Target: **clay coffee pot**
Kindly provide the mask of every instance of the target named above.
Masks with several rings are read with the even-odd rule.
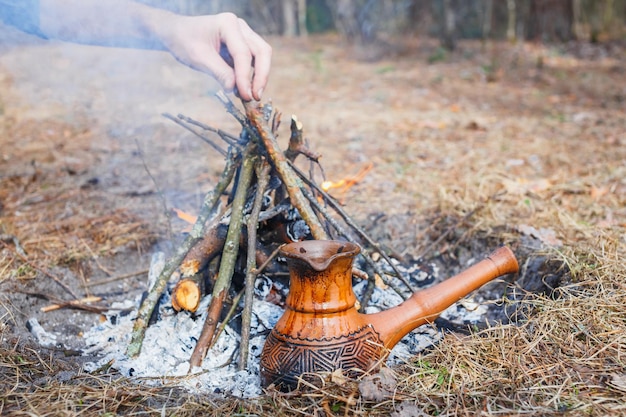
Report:
[[[353,243],[337,241],[312,241],[294,242],[283,247],[280,253],[286,257],[290,273],[290,289],[286,301],[286,310],[267,338],[261,356],[261,380],[264,387],[273,383],[282,390],[294,389],[301,375],[318,372],[331,372],[340,368],[351,374],[356,369],[364,371],[371,370],[380,364],[389,352],[407,333],[421,325],[432,321],[447,308],[471,292],[497,277],[518,271],[517,259],[509,248],[501,247],[480,262],[460,273],[434,286],[417,292],[398,306],[375,314],[361,314],[355,307],[356,298],[352,286],[352,266],[354,258],[360,251],[360,247]]]

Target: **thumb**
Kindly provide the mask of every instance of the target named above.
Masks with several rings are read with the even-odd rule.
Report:
[[[233,68],[226,63],[220,56],[216,54],[216,56],[212,57],[212,60],[210,56],[206,66],[209,73],[211,75],[220,83],[225,90],[230,91],[234,90],[235,84],[235,74]]]

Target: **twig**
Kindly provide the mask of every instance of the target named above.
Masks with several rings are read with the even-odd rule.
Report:
[[[282,244],[276,248],[265,261],[259,267],[255,269],[254,273],[257,275],[261,273],[278,254],[284,245],[285,244]]]
[[[90,253],[94,261],[98,267],[98,268],[104,272],[109,276],[113,275],[111,271],[110,271],[106,268],[99,262],[98,257],[95,253],[85,241],[81,236],[80,240]]]
[[[75,299],[79,298],[70,288],[57,277],[45,269],[36,265],[32,262],[28,260],[26,256],[21,253],[17,249],[15,250],[11,249],[9,245],[2,240],[0,240],[3,246],[14,253],[25,263],[34,269],[50,278],[63,288],[66,291]]]
[[[103,285],[133,277],[145,274],[149,272],[149,269],[142,270],[126,274],[111,278],[97,281],[89,282],[84,284],[85,287],[91,287]]]
[[[179,119],[208,131],[215,133],[223,140],[231,146],[236,146],[239,138],[220,129],[214,128],[184,115],[180,114],[176,117]]]
[[[253,302],[254,298],[254,285],[257,274],[256,267],[256,252],[258,220],[269,179],[270,166],[265,159],[261,159],[256,165],[257,187],[252,209],[247,222],[248,245],[247,250],[247,258],[245,283],[244,304],[242,315],[242,321],[240,347],[239,370],[246,369],[249,346],[250,332]]]
[[[83,298],[77,300],[73,300],[65,302],[58,302],[41,308],[41,312],[48,312],[56,310],[63,308],[68,307],[78,308],[91,311],[98,312],[106,311],[108,308],[103,308],[92,306],[87,306],[84,304],[94,302],[101,301],[103,297],[95,296],[91,296]]]
[[[167,201],[164,194],[161,189],[156,179],[152,174],[144,157],[144,154],[139,142],[136,138],[135,140],[137,151],[142,162],[143,167],[147,174],[150,178],[156,189],[165,213],[166,213],[166,217],[168,226],[167,231],[167,236],[171,241],[172,227],[171,217],[168,212]]]
[[[256,147],[255,142],[249,141],[245,149],[243,160],[233,201],[229,227],[220,263],[219,271],[213,288],[211,301],[208,309],[208,313],[201,333],[190,359],[190,369],[200,366],[213,339],[223,304],[230,286],[238,253],[241,234],[241,229],[243,214],[243,209],[252,178],[257,157],[254,151]]]
[[[223,149],[216,144],[211,140],[205,136],[196,131],[187,125],[177,118],[172,115],[167,113],[161,114],[166,118],[174,122],[180,126],[184,128],[211,146],[215,150],[223,156],[227,156],[227,151]]]
[[[417,257],[417,259],[423,258],[424,256],[436,247],[452,232],[458,229],[458,227],[468,220],[471,217],[483,206],[481,205],[476,207],[469,212],[451,226],[434,241],[421,251]]]
[[[241,290],[235,297],[232,302],[232,304],[229,310],[225,316],[223,321],[217,330],[210,347],[214,345],[224,330],[228,323],[232,318],[242,297],[244,294],[244,290]]]
[[[257,102],[244,102],[244,106],[246,110],[246,114],[251,123],[256,129],[271,161],[278,172],[290,198],[291,203],[298,211],[303,219],[309,227],[312,235],[315,239],[322,240],[328,239],[328,235],[324,229],[309,203],[302,193],[301,188],[302,183],[291,167],[283,152],[279,148],[275,135],[271,131],[264,118],[261,110]]]
[[[288,148],[285,152],[285,156],[290,162],[294,162],[296,158],[299,154],[303,154],[309,159],[317,163],[322,154],[314,152],[306,146],[303,136],[303,127],[302,123],[298,121],[296,116],[292,114],[291,124],[290,128],[291,132]]]
[[[266,221],[278,215],[286,212],[290,209],[290,205],[288,204],[280,204],[272,207],[270,209],[260,213],[258,221],[261,222]]]
[[[170,276],[179,266],[191,248],[204,236],[206,227],[207,220],[212,216],[218,204],[220,197],[232,180],[236,167],[239,165],[240,159],[235,150],[231,149],[231,157],[227,158],[226,165],[218,182],[214,189],[206,194],[199,214],[192,229],[183,242],[178,248],[175,254],[169,259],[159,277],[139,308],[131,336],[131,341],[127,349],[127,355],[131,357],[135,357],[141,352],[141,347],[150,318],[162,293],[164,291]]]
[[[8,234],[1,234],[0,237],[0,241],[5,242],[7,242],[11,241],[15,245],[16,251],[19,254],[25,257],[27,256],[21,245],[19,240],[16,236]]]
[[[249,121],[246,117],[235,105],[228,97],[223,91],[218,91],[215,95],[218,100],[224,105],[228,113],[230,113],[243,127],[247,129],[251,129],[251,125]],[[252,130],[248,133],[254,133]]]

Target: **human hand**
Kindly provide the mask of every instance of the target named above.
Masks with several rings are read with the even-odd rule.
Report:
[[[162,43],[177,60],[194,69],[211,75],[229,92],[236,87],[241,98],[247,102],[253,99],[260,100],[269,77],[272,51],[271,46],[249,27],[246,22],[231,13],[222,13],[217,15],[195,16],[182,16],[178,15],[154,28]],[[232,62],[228,63],[229,59],[219,54],[223,44],[232,58]]]

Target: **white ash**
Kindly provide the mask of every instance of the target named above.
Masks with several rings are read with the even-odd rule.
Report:
[[[51,347],[56,346],[57,342],[57,337],[55,334],[47,332],[40,324],[36,318],[30,318],[26,323],[26,327],[36,340],[39,345],[46,347]]]
[[[267,334],[283,313],[283,308],[256,298],[254,304],[250,348],[247,371],[237,371],[239,334],[227,325],[214,346],[207,354],[201,368],[189,370],[189,360],[204,323],[210,296],[204,297],[199,307],[197,316],[184,312],[176,313],[171,306],[168,290],[159,304],[159,320],[147,329],[140,355],[133,359],[126,356],[126,348],[129,342],[139,300],[114,305],[105,322],[90,329],[84,336],[87,346],[84,353],[99,356],[99,361],[86,365],[86,370],[91,372],[106,366],[111,366],[125,376],[144,380],[148,383],[160,384],[166,382],[173,382],[197,393],[216,393],[248,398],[262,394],[259,375],[260,354]],[[392,365],[406,361],[417,353],[437,343],[443,335],[433,326],[425,325],[415,330],[403,338],[392,351],[388,363]],[[482,320],[487,307],[466,301],[452,306],[442,313],[443,317],[459,322],[470,322]],[[375,288],[365,313],[374,313],[397,306],[403,299],[390,288]],[[439,271],[433,266],[425,268],[428,272],[415,267],[403,271],[415,287],[423,287],[435,280]],[[256,295],[262,297],[273,284],[267,277],[260,277],[255,286]],[[154,282],[154,274],[162,268],[163,257],[155,256],[149,281]],[[355,284],[354,291],[360,299],[368,282],[363,281]],[[114,309],[133,311],[126,315],[116,313]],[[404,285],[394,278],[398,287]]]

